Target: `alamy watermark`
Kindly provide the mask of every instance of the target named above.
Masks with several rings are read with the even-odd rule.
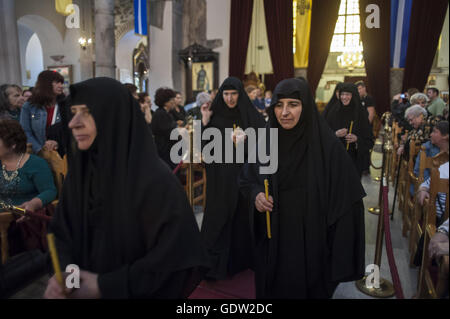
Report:
[[[374,264],[369,264],[371,265],[367,265],[366,270],[365,268],[366,273],[370,273],[366,276],[365,284],[367,288],[372,288],[379,289],[380,287],[380,270],[378,265]]]
[[[80,269],[78,265],[74,264],[68,264],[64,272],[69,273],[66,278],[65,280],[65,284],[67,288],[71,289],[72,288],[80,288]]]
[[[68,4],[65,9],[66,14],[69,14],[66,18],[65,24],[68,29],[79,29],[80,27],[80,9],[78,5],[74,4]]]
[[[200,120],[193,120],[193,143],[192,147],[194,155],[202,154],[202,156],[193,156],[193,162],[196,163],[204,162],[208,164],[215,163],[245,163],[245,151],[246,145],[248,150],[247,163],[256,163],[257,159],[260,164],[260,174],[274,174],[278,168],[278,128],[270,128],[270,142],[267,146],[267,129],[263,128],[255,129],[250,127],[244,130],[240,129],[226,128],[224,134],[230,138],[223,138],[220,130],[216,128],[206,128],[202,133]],[[190,162],[190,139],[188,130],[185,128],[176,128],[171,131],[170,140],[179,141],[172,146],[170,153],[170,158],[173,163],[178,163],[181,161],[188,163]],[[207,142],[202,149],[202,141]],[[232,157],[235,153],[237,158]]]

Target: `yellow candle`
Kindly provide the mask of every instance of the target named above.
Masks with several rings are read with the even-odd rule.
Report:
[[[351,121],[349,132],[349,134],[352,134],[353,121]],[[348,152],[349,146],[349,142],[347,142],[347,147],[346,148]]]
[[[52,260],[53,266],[55,273],[56,278],[58,282],[61,286],[64,292],[64,286],[63,279],[59,262],[59,260],[55,244],[54,234],[50,233],[47,236],[48,243],[50,254]]]
[[[266,211],[266,216],[267,234],[268,238],[271,239],[271,232],[270,219],[270,215],[269,211]],[[269,199],[268,186],[268,179],[266,179],[264,180],[265,190],[265,195],[267,201]]]

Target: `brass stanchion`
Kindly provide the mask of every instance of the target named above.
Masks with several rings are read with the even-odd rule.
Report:
[[[368,208],[368,212],[374,214],[379,215],[381,210],[380,211],[380,207],[382,200],[382,180],[381,176],[388,176],[391,168],[391,163],[390,163],[393,150],[393,146],[391,138],[392,136],[392,130],[389,124],[391,113],[389,112],[385,112],[380,120],[385,120],[385,124],[384,128],[382,146],[382,168],[381,166],[382,171],[380,177],[375,177],[374,180],[380,182],[380,187],[379,194],[378,205],[373,207]],[[387,162],[387,167],[385,166]],[[391,212],[388,213],[391,214]]]
[[[379,287],[371,286],[366,283],[367,276],[364,276],[363,278],[355,282],[357,288],[362,292],[370,296],[380,298],[385,298],[392,297],[395,293],[392,283],[385,279],[380,277],[379,280]],[[383,208],[381,210],[382,214],[379,214],[378,223],[376,243],[374,263],[380,270],[381,264],[382,249],[384,229],[383,216]],[[386,158],[385,153],[389,147],[383,137],[383,148],[382,171],[381,176],[383,176],[383,181],[386,186],[387,184],[385,173]],[[379,201],[380,207],[383,207],[382,203],[382,191],[383,183],[380,183]]]

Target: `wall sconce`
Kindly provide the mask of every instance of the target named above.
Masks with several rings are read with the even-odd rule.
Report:
[[[78,40],[78,42],[80,46],[83,50],[86,50],[87,46],[91,45],[92,43],[92,39],[90,38],[86,39],[85,37],[80,37]]]

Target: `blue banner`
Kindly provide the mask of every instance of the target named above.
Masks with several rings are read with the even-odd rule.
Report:
[[[405,66],[408,43],[409,32],[412,7],[413,0],[391,0],[391,67],[396,68],[404,68]]]
[[[134,9],[135,29],[135,33],[137,34],[144,35],[144,36],[148,35],[147,28],[147,0],[134,0]]]

